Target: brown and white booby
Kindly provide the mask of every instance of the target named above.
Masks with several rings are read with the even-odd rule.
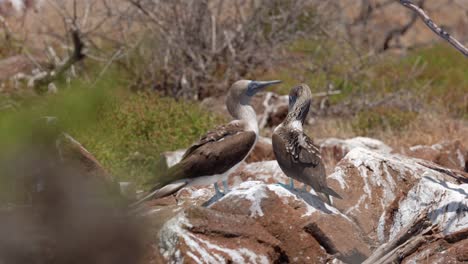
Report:
[[[312,141],[303,131],[303,125],[309,111],[312,96],[309,88],[306,84],[302,84],[291,89],[289,96],[289,113],[283,122],[275,128],[272,138],[273,150],[278,163],[283,172],[290,178],[290,185],[280,184],[286,188],[294,190],[293,179],[304,183],[304,189],[306,190],[307,186],[311,186],[318,194],[321,193],[326,203],[332,204],[329,195],[342,199],[337,193],[327,186],[326,179],[326,173],[324,165],[322,161],[319,149],[314,145]]]
[[[257,92],[270,85],[280,83],[280,81],[261,81],[241,80],[236,82],[231,86],[226,99],[226,105],[229,112],[234,120],[225,125],[220,126],[204,135],[199,141],[191,146],[185,153],[181,161],[177,164],[171,167],[161,181],[151,189],[149,194],[132,205],[137,205],[146,200],[159,198],[170,195],[187,186],[206,185],[214,183],[216,194],[209,202],[210,204],[225,195],[219,191],[218,185],[218,181],[223,181],[225,192],[228,191],[226,179],[229,175],[247,156],[253,148],[258,138],[259,129],[254,109],[250,104],[251,99]]]

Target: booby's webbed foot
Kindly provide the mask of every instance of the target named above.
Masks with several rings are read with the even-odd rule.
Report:
[[[215,184],[214,182],[215,195],[224,195],[224,193],[220,191],[217,181]]]
[[[278,182],[277,184],[281,186],[290,191],[293,191],[294,189],[294,183],[292,179],[290,179],[289,184],[286,184]]]
[[[217,183],[214,183],[215,195],[209,199],[209,200],[202,204],[203,207],[207,207],[219,200],[226,195],[224,194],[226,193],[221,192]]]

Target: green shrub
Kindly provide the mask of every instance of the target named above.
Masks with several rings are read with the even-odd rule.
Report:
[[[354,118],[352,122],[352,127],[355,133],[362,135],[368,135],[372,136],[374,132],[378,131],[387,130],[397,130],[395,131],[403,130],[416,118],[418,114],[414,112],[407,111],[403,111],[397,108],[392,108],[378,107],[368,111],[362,111],[357,114]]]
[[[134,93],[127,90],[125,76],[115,69],[111,69],[107,72],[93,85],[82,79],[75,79],[68,85],[63,81],[56,82],[61,92],[55,95],[14,97],[0,97],[2,105],[9,102],[14,103],[15,107],[9,110],[0,111],[0,142],[2,146],[0,153],[0,162],[3,154],[8,156],[16,150],[31,143],[32,139],[42,140],[34,135],[41,132],[34,127],[40,117],[45,116],[55,116],[59,121],[60,130],[68,133],[85,146],[102,164],[107,169],[119,180],[126,180],[141,184],[154,176],[157,172],[157,166],[161,152],[182,148],[186,148],[208,130],[224,121],[215,114],[204,111],[197,103],[160,97],[155,92],[139,93]]]
[[[213,128],[217,124],[221,123],[223,119],[201,109],[196,103],[184,101],[177,101],[173,99],[161,97],[154,93],[146,92],[144,93],[126,93],[115,98],[108,108],[101,112],[96,123],[84,129],[76,130],[74,134],[77,138],[107,168],[120,180],[127,180],[142,184],[153,178],[158,170],[157,165],[160,159],[160,153],[166,151],[186,148],[208,130]]]

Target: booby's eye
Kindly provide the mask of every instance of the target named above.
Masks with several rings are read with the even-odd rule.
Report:
[[[259,84],[257,82],[253,81],[252,81],[248,84],[246,94],[249,96],[254,96],[257,91]]]

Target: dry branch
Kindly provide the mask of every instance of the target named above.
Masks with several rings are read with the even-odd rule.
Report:
[[[126,67],[135,69],[136,87],[152,87],[170,96],[197,99],[222,93],[231,82],[240,78],[254,78],[253,74],[269,67],[275,58],[274,54],[282,44],[293,40],[307,33],[319,32],[319,16],[315,11],[316,4],[303,0],[293,1],[271,0],[176,0],[170,1],[126,0],[134,14],[127,14],[126,17],[133,17],[148,31],[146,42],[155,43],[150,50],[141,49],[141,58],[136,65]]]
[[[408,0],[400,0],[400,3],[404,6],[410,9],[418,14],[422,19],[427,26],[435,33],[448,42],[453,46],[459,51],[467,57],[468,57],[468,48],[466,48],[463,44],[453,37],[451,35],[436,24],[433,21],[425,12],[423,9],[413,3],[412,1]]]
[[[417,20],[417,13],[413,13],[413,14],[408,22],[399,28],[394,29],[387,33],[381,51],[384,51],[389,49],[391,40],[395,38],[396,37],[404,35],[415,23]],[[419,3],[419,6],[423,7],[425,0],[421,0]]]
[[[47,73],[41,72],[38,76],[34,76],[32,81],[30,85],[31,85],[37,90],[35,91],[41,92],[40,90],[43,85],[47,85],[55,80],[65,72],[71,68],[74,64],[84,59],[85,55],[84,51],[85,49],[85,45],[81,35],[80,30],[76,26],[72,26],[71,33],[70,31],[73,45],[73,51],[71,55],[61,63],[53,70]]]
[[[11,38],[12,36],[12,32],[8,24],[8,23],[3,16],[0,15],[0,23],[4,29],[5,33],[5,37],[7,40]]]

